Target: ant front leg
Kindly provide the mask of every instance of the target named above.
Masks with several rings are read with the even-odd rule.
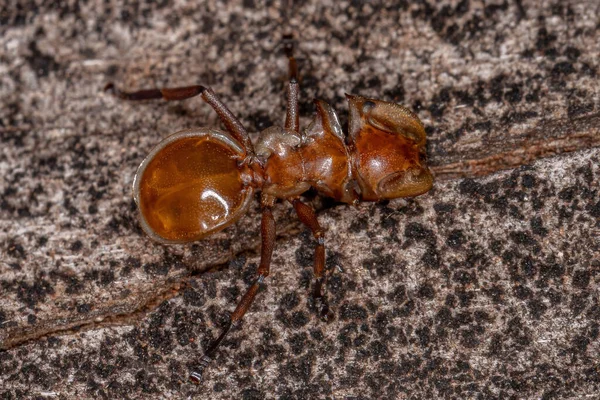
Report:
[[[264,194],[261,200],[262,210],[261,235],[262,240],[260,265],[257,270],[257,278],[244,295],[231,315],[228,324],[214,343],[210,346],[201,359],[198,368],[190,373],[190,379],[195,383],[199,383],[202,378],[202,372],[208,365],[219,347],[231,329],[237,325],[251,306],[260,288],[264,283],[265,278],[269,276],[273,250],[275,245],[276,231],[275,222],[271,210],[274,203],[275,199]]]
[[[212,90],[201,85],[197,85],[173,88],[160,88],[147,89],[131,92],[120,91],[113,83],[109,83],[105,86],[104,90],[123,100],[134,101],[158,99],[163,99],[168,101],[183,100],[191,98],[200,95],[203,100],[212,107],[219,117],[229,133],[231,133],[244,147],[247,153],[253,154],[254,152],[252,143],[247,132],[241,123],[217,96]]]
[[[315,284],[313,293],[313,297],[317,311],[321,319],[328,322],[333,318],[333,314],[330,310],[323,292],[323,286],[326,280],[325,271],[325,260],[324,231],[318,221],[317,217],[313,208],[297,199],[293,199],[291,202],[301,222],[309,228],[317,242],[315,250],[314,262],[313,267],[315,279]]]

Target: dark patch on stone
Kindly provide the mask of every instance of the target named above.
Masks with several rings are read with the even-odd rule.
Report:
[[[7,252],[9,256],[14,258],[25,259],[26,257],[25,251],[22,245],[18,243],[12,241],[8,243],[8,247]]]
[[[538,243],[537,242],[531,235],[526,232],[520,231],[510,232],[509,236],[514,243],[525,246],[529,248],[534,247],[534,246],[539,247]]]
[[[571,202],[578,191],[577,187],[573,186],[571,186],[562,190],[558,193],[558,197],[562,200],[566,202]]]
[[[304,312],[300,311],[295,311],[297,312],[292,313],[291,320],[291,326],[296,329],[304,327],[309,321],[309,317]]]
[[[534,234],[539,236],[544,237],[548,235],[548,230],[543,226],[543,222],[541,217],[537,216],[531,219],[530,223],[531,229]]]
[[[453,204],[445,203],[438,203],[434,204],[434,210],[439,214],[446,214],[451,213],[455,210],[455,206]]]
[[[139,258],[133,257],[128,257],[125,261],[125,265],[133,269],[137,269],[141,267],[141,262]]]
[[[472,329],[468,329],[468,330],[461,331],[461,337],[460,342],[462,346],[469,348],[475,348],[479,345],[481,341],[478,336],[476,332]]]
[[[291,310],[298,306],[300,300],[296,293],[291,292],[293,293],[287,293],[282,297],[280,302],[281,306],[284,310]]]
[[[584,292],[580,294],[576,294],[572,295],[571,301],[569,307],[574,317],[578,316],[584,311],[588,304],[588,294]]]
[[[567,110],[567,115],[571,118],[576,118],[583,115],[590,113],[594,111],[595,106],[593,102],[582,102],[577,100],[573,100],[573,101],[569,103]]]
[[[435,319],[438,324],[442,326],[449,326],[453,323],[453,318],[451,310],[447,307],[442,307],[438,312],[436,315]]]
[[[428,267],[433,269],[437,269],[440,267],[441,263],[441,257],[439,253],[434,246],[430,246],[423,255],[421,259],[424,265],[428,266]]]
[[[91,310],[91,308],[90,304],[86,303],[85,303],[77,306],[77,312],[81,314],[86,314],[90,312]]]
[[[47,55],[41,52],[36,42],[31,40],[28,47],[30,54],[26,59],[32,69],[38,78],[43,78],[48,76],[51,72],[55,72],[59,70],[60,66],[55,60],[52,56]]]
[[[582,335],[579,335],[574,338],[572,343],[573,347],[574,350],[579,353],[585,353],[590,343],[590,340],[586,337]]]
[[[465,195],[476,196],[480,193],[481,189],[481,184],[472,179],[464,179],[459,185],[459,190],[461,194]]]
[[[401,317],[405,317],[409,316],[413,312],[415,308],[415,304],[413,300],[409,300],[409,301],[404,302],[399,309],[394,310],[397,315]]]
[[[231,286],[224,288],[221,293],[223,297],[227,300],[228,303],[236,303],[242,294],[242,291],[236,286]]]
[[[288,376],[288,378],[294,381],[309,382],[312,374],[312,364],[311,360],[306,357],[302,357],[299,359],[290,361],[284,366],[283,371],[284,375]]]
[[[508,102],[512,103],[516,103],[520,102],[523,96],[521,85],[517,84],[513,84],[509,86],[509,90],[505,92],[505,98]]]
[[[370,258],[363,261],[363,267],[367,270],[374,271],[377,277],[383,277],[388,275],[392,273],[397,266],[394,259],[389,253],[385,255],[380,257]]]
[[[422,347],[424,347],[428,346],[430,342],[431,336],[430,328],[426,326],[423,327],[415,330],[415,335],[417,336],[419,345]]]
[[[101,271],[100,276],[100,284],[104,286],[105,286],[111,283],[115,280],[115,276],[113,271],[111,270],[106,271],[105,269],[105,271]]]
[[[596,69],[595,67],[585,62],[580,62],[581,68],[580,70],[582,74],[592,77],[596,77],[597,74]]]
[[[154,275],[165,276],[168,274],[170,268],[169,264],[163,262],[163,263],[159,262],[156,262],[152,263],[148,263],[143,266],[144,271],[148,274],[150,275]]]
[[[447,238],[446,243],[450,248],[456,249],[460,248],[466,241],[466,239],[464,233],[460,230],[454,230],[452,231],[451,231]]]
[[[556,63],[552,69],[552,75],[556,76],[572,74],[576,72],[575,68],[571,62],[563,61],[564,62],[560,62]]]
[[[547,307],[541,300],[537,299],[532,299],[532,300],[528,302],[528,307],[531,314],[534,319],[538,319],[539,320],[546,311]]]
[[[79,240],[76,240],[71,244],[70,249],[71,251],[76,252],[80,251],[83,247],[83,243]]]
[[[590,271],[584,270],[579,270],[581,271],[576,271],[574,275],[573,276],[573,285],[579,289],[583,289],[587,288],[590,283],[591,274]]]
[[[400,303],[406,300],[407,296],[406,295],[406,289],[404,285],[398,285],[387,295],[387,299],[392,302],[399,303]]]
[[[546,28],[547,27],[543,27],[538,30],[536,45],[536,46],[539,51],[541,51],[547,48],[551,45],[556,41],[557,37],[556,35],[548,32]]]
[[[23,281],[18,283],[17,290],[17,295],[18,299],[32,309],[40,302],[44,302],[47,296],[54,294],[54,289],[51,283],[45,279],[38,277],[31,285]]]
[[[247,388],[249,389],[244,389],[240,394],[242,399],[245,400],[261,400],[265,398],[263,393],[259,390],[254,388]]]
[[[422,298],[429,299],[433,299],[435,296],[435,291],[432,285],[428,284],[422,284],[418,291],[418,296]]]
[[[514,293],[517,298],[521,300],[523,300],[530,299],[533,295],[533,294],[532,290],[527,287],[521,286],[519,285],[514,288]]]
[[[303,268],[312,267],[313,263],[313,254],[314,250],[312,248],[307,242],[309,242],[308,236],[308,232],[305,232],[303,243],[301,244],[295,252],[295,260],[297,265]]]
[[[405,229],[404,236],[407,238],[431,243],[431,242],[435,243],[435,236],[432,230],[425,228],[421,223],[412,222],[407,225]]]
[[[562,276],[564,274],[565,270],[563,266],[559,264],[554,263],[551,263],[547,264],[543,264],[540,268],[540,275],[544,278],[558,278]]]
[[[440,91],[440,93],[435,95],[432,100],[432,104],[428,108],[433,118],[438,118],[443,116],[445,109],[450,101],[450,94],[449,89],[445,88]]]
[[[397,103],[401,103],[404,101],[405,97],[405,93],[402,82],[402,78],[400,77],[399,76],[398,84],[391,89],[384,91],[384,94],[385,98]]]
[[[340,308],[340,319],[345,320],[362,320],[366,319],[368,314],[366,309],[360,306],[351,304],[343,304]]]
[[[368,224],[368,219],[365,217],[359,217],[352,221],[349,228],[350,232],[355,233],[363,232],[368,230],[369,222]]]
[[[581,54],[581,51],[575,47],[571,46],[567,46],[565,49],[563,54],[571,61],[573,62],[577,61]]]
[[[534,260],[530,257],[524,257],[522,261],[520,266],[521,272],[525,277],[529,277],[530,278],[534,277],[537,271]]]
[[[232,92],[237,94],[240,95],[241,95],[244,90],[246,86],[245,83],[241,82],[234,82],[232,86]]]
[[[460,271],[456,271],[453,275],[453,279],[454,281],[463,285],[468,285],[474,283],[476,279],[474,273],[461,270]]]
[[[66,290],[65,290],[67,294],[76,294],[81,293],[84,288],[84,286],[82,282],[75,276],[67,276],[63,279],[67,285]]]

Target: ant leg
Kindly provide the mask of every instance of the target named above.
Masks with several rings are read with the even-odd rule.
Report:
[[[269,196],[263,196],[261,200],[262,208],[261,237],[262,237],[261,256],[260,264],[257,270],[257,278],[244,295],[231,315],[230,320],[224,330],[212,345],[208,349],[202,357],[196,370],[191,372],[190,379],[195,383],[199,383],[202,378],[202,373],[212,359],[217,350],[231,329],[236,326],[251,306],[260,288],[263,284],[265,279],[269,275],[273,249],[275,244],[276,232],[275,222],[271,210],[274,203],[275,199]]]
[[[293,55],[294,46],[293,35],[284,35],[283,42],[284,50],[288,59],[289,79],[287,93],[287,108],[286,113],[285,128],[299,133],[299,108],[298,103],[299,93],[298,72],[296,60]]]
[[[174,100],[182,100],[194,97],[208,89],[203,86],[198,85],[183,87],[157,89],[159,88],[141,90],[133,92],[124,92],[115,87],[114,83],[109,83],[105,86],[104,91],[108,91],[116,97],[125,100],[134,101],[156,99],[164,99],[169,101]]]
[[[326,278],[325,273],[325,258],[324,235],[324,231],[319,223],[313,208],[297,199],[293,199],[291,202],[301,222],[309,228],[317,242],[315,250],[314,265],[315,285],[314,287],[313,296],[320,318],[326,321],[330,321],[333,316],[330,310],[323,292],[323,286]]]
[[[200,95],[205,102],[211,106],[218,115],[228,131],[242,144],[247,152],[252,154],[254,152],[252,143],[246,130],[241,123],[233,114],[218,98],[212,90],[201,85],[196,85],[176,88],[148,89],[132,92],[125,92],[120,90],[112,83],[108,83],[104,89],[120,99],[133,101],[157,99],[163,99],[168,101],[188,99]]]

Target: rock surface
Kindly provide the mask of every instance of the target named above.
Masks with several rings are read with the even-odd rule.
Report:
[[[599,336],[600,226],[600,129],[598,67],[600,44],[597,2],[496,1],[486,5],[469,1],[372,3],[362,2],[317,2],[283,7],[277,2],[185,3],[89,2],[40,5],[34,2],[0,2],[0,394],[6,398],[391,398],[592,398],[600,391]],[[302,89],[302,124],[310,122],[313,97],[329,100],[346,123],[345,91],[400,102],[415,110],[427,126],[429,160],[438,178],[432,192],[418,198],[349,207],[321,203],[319,217],[327,232],[328,295],[336,317],[330,325],[318,322],[307,299],[311,280],[312,240],[284,203],[276,209],[279,236],[269,284],[238,329],[234,330],[199,386],[188,383],[186,376],[210,341],[215,338],[256,270],[259,241],[257,205],[236,225],[204,241],[187,246],[160,246],[143,236],[129,192],[135,168],[152,146],[169,133],[196,126],[219,126],[215,114],[200,100],[166,104],[160,102],[124,103],[101,91],[110,80],[127,89],[202,83],[210,85],[253,133],[282,120],[286,61],[279,49],[280,38],[288,31],[296,32]]]

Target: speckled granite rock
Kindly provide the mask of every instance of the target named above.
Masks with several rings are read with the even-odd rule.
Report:
[[[281,4],[271,3],[257,12],[251,3],[131,3],[90,1],[69,6],[0,2],[0,349],[0,394],[7,398],[178,398],[182,397],[241,398],[593,398],[600,391],[598,282],[600,267],[600,149],[598,62],[600,47],[597,2],[494,2],[484,7],[469,1],[377,3],[310,3],[289,8],[290,30],[285,27]],[[279,38],[288,30],[297,31],[303,90],[302,123],[310,121],[313,96],[329,100],[346,122],[344,91],[401,102],[415,109],[428,127],[430,160],[438,179],[432,192],[416,199],[352,207],[321,205],[320,219],[327,228],[328,263],[332,276],[327,289],[337,320],[323,325],[311,313],[306,298],[311,275],[312,242],[285,205],[278,207],[279,237],[270,283],[239,330],[235,330],[199,388],[186,383],[186,373],[222,325],[256,269],[258,240],[257,207],[235,226],[195,245],[165,247],[150,242],[139,229],[129,191],[134,170],[152,145],[171,132],[199,125],[219,125],[211,110],[201,102],[125,104],[100,91],[111,80],[127,88],[201,83],[210,84],[253,132],[282,120],[285,60],[278,51]]]

